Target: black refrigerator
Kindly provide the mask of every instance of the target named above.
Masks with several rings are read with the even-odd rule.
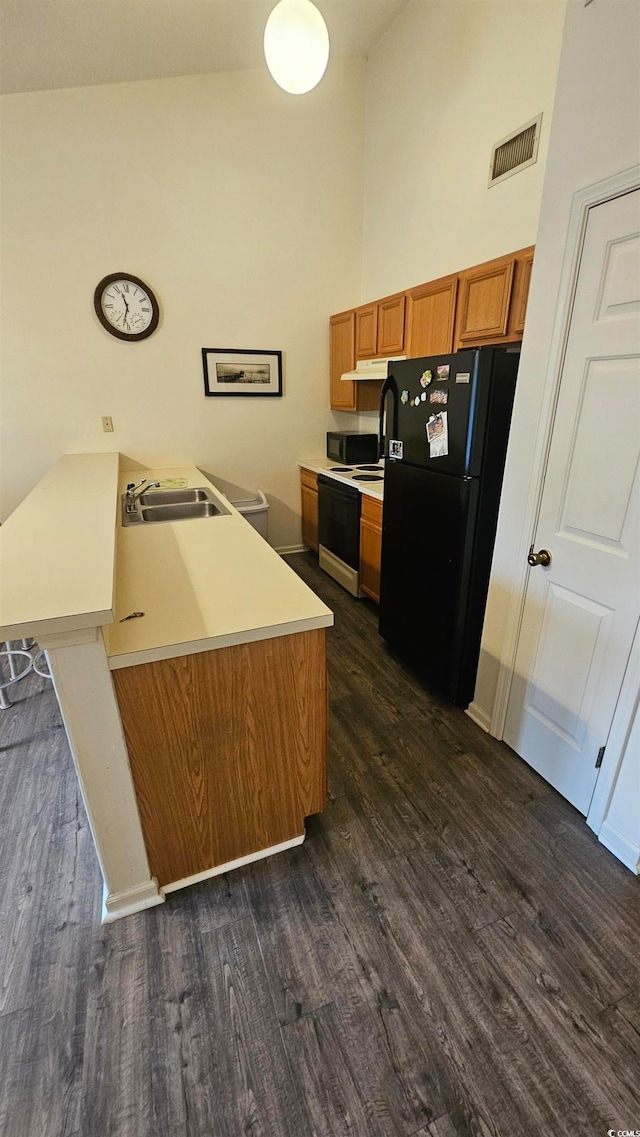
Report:
[[[390,362],[380,401],[380,448],[385,460],[379,632],[392,649],[416,669],[426,682],[458,705],[467,706],[473,698],[519,356],[519,345],[480,348],[447,355]]]

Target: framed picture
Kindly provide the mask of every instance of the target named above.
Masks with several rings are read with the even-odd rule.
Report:
[[[255,351],[236,349],[212,349],[202,348],[205,396],[282,396],[282,351]]]

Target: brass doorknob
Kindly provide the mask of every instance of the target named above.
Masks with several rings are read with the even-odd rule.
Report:
[[[547,568],[550,564],[552,559],[551,554],[548,550],[542,549],[535,554],[533,544],[530,548],[528,556],[528,564],[533,567],[540,565]]]

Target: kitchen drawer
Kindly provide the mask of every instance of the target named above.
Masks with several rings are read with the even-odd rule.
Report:
[[[361,496],[361,517],[371,522],[380,526],[382,525],[383,501],[364,493]]]
[[[303,485],[310,489],[317,491],[317,473],[301,468],[300,471],[300,479],[301,485]]]

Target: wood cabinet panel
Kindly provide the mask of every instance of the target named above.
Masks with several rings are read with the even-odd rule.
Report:
[[[355,354],[357,359],[381,357],[402,353],[404,347],[405,325],[405,293],[400,293],[373,304],[362,306],[356,310]]]
[[[512,295],[512,299],[509,323],[509,328],[515,338],[521,337],[524,331],[526,311],[530,285],[534,251],[533,246],[516,256],[515,271]]]
[[[450,353],[453,349],[453,344],[458,280],[457,273],[412,289],[407,292],[406,315],[405,351],[408,358]]]
[[[374,524],[382,527],[383,501],[368,494],[363,493],[361,496],[361,516]]]
[[[355,368],[355,312],[352,310],[335,315],[330,318],[330,404],[332,408],[343,410],[357,410],[356,382],[342,382],[340,375]]]
[[[112,674],[121,714],[151,873],[164,886],[302,835],[305,817],[324,809],[326,798],[326,756],[327,702],[324,628],[307,632],[116,670]]]
[[[319,544],[318,539],[318,495],[316,478],[316,488],[311,487],[301,476],[301,507],[302,541],[305,546],[318,553]]]
[[[357,308],[355,314],[355,351],[356,359],[375,358],[377,354],[377,336],[378,304],[373,304]]]
[[[406,298],[404,293],[378,302],[377,329],[377,345],[376,354],[381,357],[403,353],[405,338],[405,312]]]
[[[380,579],[383,502],[363,494],[361,506],[360,539],[360,589],[378,604],[380,595]]]
[[[513,256],[490,262],[461,274],[458,309],[457,346],[474,346],[506,335],[507,330],[515,261]]]

